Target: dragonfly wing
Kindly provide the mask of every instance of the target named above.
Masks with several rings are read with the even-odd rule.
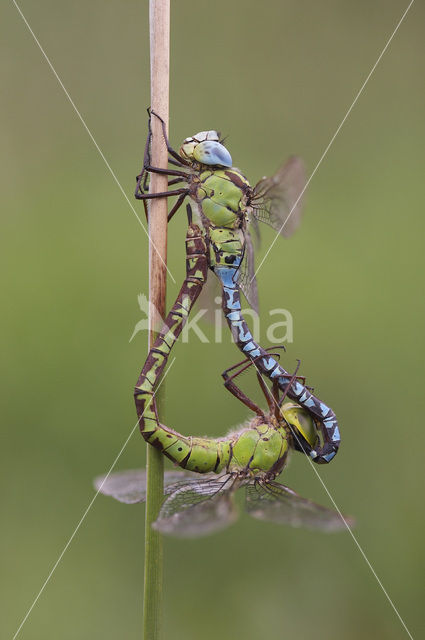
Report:
[[[154,528],[165,534],[181,537],[198,537],[208,535],[223,529],[233,523],[237,517],[237,511],[233,499],[233,480],[229,482],[217,479],[202,479],[189,480],[185,483],[179,483],[164,502],[157,519],[153,525]]]
[[[341,530],[353,524],[353,519],[342,517],[338,512],[315,503],[300,496],[295,492],[282,484],[275,482],[262,483],[257,481],[248,485],[246,489],[246,508],[248,513],[256,519],[269,521],[279,524],[285,524],[295,527],[302,527],[329,532]]]
[[[219,279],[216,277],[209,277],[208,273],[208,277],[195,304],[196,305],[193,312],[194,317],[199,311],[203,311],[202,319],[211,324],[214,324],[216,317],[216,312],[217,308],[221,310],[219,306],[222,296],[222,292]],[[218,298],[219,302],[215,303]]]
[[[253,218],[269,225],[285,237],[289,237],[300,224],[303,200],[302,196],[306,181],[304,165],[299,157],[293,156],[271,177],[261,179],[254,188],[252,197],[250,202]]]
[[[105,495],[110,496],[123,503],[130,504],[145,502],[146,496],[146,472],[143,468],[139,470],[128,470],[100,476],[94,479],[94,485],[97,491]],[[175,484],[183,480],[187,481],[188,473],[177,471],[166,471],[164,474],[164,494],[168,495],[170,486]]]
[[[258,295],[257,282],[255,277],[255,273],[254,250],[252,240],[250,233],[246,230],[245,235],[245,244],[243,260],[238,271],[238,283],[248,302],[253,309],[258,313]]]
[[[254,239],[257,250],[260,248],[261,242],[261,236],[258,221],[259,220],[255,217],[251,216],[250,224],[252,229],[253,229],[253,235]]]

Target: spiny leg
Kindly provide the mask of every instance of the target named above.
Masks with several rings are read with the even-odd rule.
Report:
[[[281,399],[279,401],[279,407],[281,407],[294,381],[298,379],[297,373],[299,369],[300,365],[300,360],[297,360],[297,364],[298,363],[293,375],[291,377],[287,384]]]
[[[136,199],[143,200],[147,200],[155,198],[166,197],[183,194],[188,195],[190,189],[184,188],[172,190],[162,192],[152,193],[146,193],[136,192],[135,195]]]
[[[260,357],[254,358],[238,372],[233,375],[237,375],[248,368],[251,365],[255,367],[256,371],[257,379],[259,383],[260,388],[266,400],[270,413],[274,413],[275,416],[278,420],[279,416],[277,403],[276,401],[279,396],[279,389],[273,381],[272,390],[271,392],[264,380],[263,373],[257,368],[256,363]],[[280,354],[271,351],[272,348],[270,348],[266,351],[271,355],[277,357],[279,360]]]
[[[241,372],[248,368],[248,367],[252,365],[252,361],[253,362],[251,358],[245,358],[244,360],[233,365],[225,370],[222,375],[224,375],[224,373],[227,373],[236,369],[242,365],[248,363],[247,367],[244,368]],[[274,349],[281,349],[286,350],[286,348],[282,345],[283,346],[270,347],[266,349],[265,350],[265,351],[270,352]],[[278,358],[280,357],[280,353],[274,353],[272,354]]]
[[[179,197],[174,205],[170,211],[167,219],[169,223],[170,221],[174,215],[183,203],[184,199],[185,199],[187,194],[186,193],[182,193]]]
[[[150,150],[150,143],[153,135],[151,123],[153,114],[160,121],[162,130],[163,138],[170,156],[169,163],[175,166],[183,167],[190,166],[190,162],[184,159],[171,147],[166,130],[165,121],[155,112],[149,106],[147,110],[148,116],[148,134],[145,148],[144,161],[144,166],[151,165]]]
[[[248,398],[234,382],[234,379],[240,375],[251,366],[255,363],[249,358],[230,367],[221,374],[225,381],[225,385],[228,390],[250,408],[259,415],[264,417],[264,413],[252,400]],[[260,387],[264,395],[269,408],[270,412],[274,411],[275,407],[275,401],[263,379],[259,371],[257,369],[257,376]],[[230,376],[228,375],[230,371],[233,371],[239,367],[241,367]],[[279,353],[273,353],[273,355],[279,358]]]
[[[187,173],[164,170],[148,166],[142,170],[142,173],[137,178],[137,182],[134,197],[139,200],[148,200],[160,197],[167,197],[184,194],[184,197],[189,194],[189,187],[182,187],[178,189],[169,190],[162,192],[150,193],[147,191],[148,187],[146,177],[151,172],[160,174],[180,176],[176,178],[168,181],[168,186],[174,185],[183,182],[187,182]],[[142,189],[141,182],[143,175],[145,175],[144,183]],[[169,216],[168,220],[170,220],[172,216]]]
[[[174,204],[167,217],[167,221],[169,222],[180,207],[188,194],[188,189],[180,189],[176,190],[156,193],[152,194],[144,194],[136,193],[136,199],[142,200],[144,206],[146,218],[148,221],[148,212],[147,203],[150,199],[158,197],[169,197],[175,195],[179,195],[179,196],[175,204]]]
[[[187,203],[186,208],[188,223],[189,226],[193,225],[192,224],[192,220],[193,216],[192,213],[192,209],[190,203]]]
[[[272,394],[275,405],[278,404],[279,397],[280,393],[280,389],[278,384],[276,380],[274,380],[272,386]]]
[[[173,165],[176,166],[186,166],[181,164],[183,163],[179,161],[179,162],[177,161],[173,158],[168,158],[168,162]]]
[[[145,171],[149,172],[150,173],[154,173],[173,176],[178,176],[184,179],[187,179],[189,174],[186,172],[172,169],[168,169],[155,167],[149,164],[145,167],[144,166]]]
[[[164,139],[168,152],[175,160],[180,166],[190,166],[190,162],[183,159],[171,146],[169,142],[166,130],[166,126],[164,120],[155,112],[151,108],[150,113],[159,119],[161,123],[162,131]]]
[[[148,115],[148,133],[145,145],[143,162],[143,166],[141,174],[137,178],[137,185],[136,192],[140,190],[141,180],[144,175],[143,187],[143,191],[146,191],[148,189],[148,185],[147,181],[148,179],[148,175],[145,170],[145,167],[151,164],[151,157],[150,152],[152,137],[151,121],[151,117],[149,108],[147,109]]]
[[[270,392],[270,391],[265,382],[261,373],[257,370],[257,379],[259,383],[261,389],[268,405],[270,413],[271,412],[275,411],[275,406],[274,397]]]
[[[148,179],[151,172],[179,177],[183,180],[187,180],[188,175],[187,172],[180,171],[155,167],[151,165],[150,147],[152,138],[151,117],[151,109],[148,107],[148,133],[145,145],[144,153],[143,166],[141,173],[137,176],[137,180],[135,194],[136,199],[143,199],[148,189]],[[162,130],[168,153],[174,157],[168,159],[171,164],[181,167],[185,167],[190,164],[185,162],[171,147],[165,134],[165,122],[155,113],[154,115],[158,117],[161,122]]]
[[[300,366],[300,360],[298,360],[297,366],[287,386],[283,395],[282,399],[279,400],[280,390],[279,385],[276,380],[273,381],[272,390],[272,395],[273,407],[269,410],[275,414],[274,415],[277,420],[280,420],[282,416],[281,409],[283,403],[291,386],[294,381],[300,378],[296,375]]]
[[[239,372],[241,373],[253,365],[257,361],[259,361],[264,357],[260,355],[254,358],[248,358],[226,369],[226,373],[235,369],[242,365],[247,365]],[[281,349],[286,351],[286,347],[283,345],[276,345],[278,346],[269,347],[264,349],[268,354],[275,357],[279,360],[281,355],[273,350],[277,349]],[[273,381],[272,393],[275,400],[278,401],[280,390],[277,381]],[[305,376],[296,376],[295,379],[302,382],[304,386],[306,381]],[[312,390],[312,387],[306,387],[307,389]],[[298,364],[297,371],[299,367]]]
[[[148,116],[148,132],[145,145],[144,151],[142,171],[136,178],[136,183],[135,196],[137,199],[137,194],[146,192],[148,189],[148,181],[149,175],[147,171],[146,172],[146,167],[151,164],[151,158],[150,151],[152,136],[151,121],[150,106],[147,110]],[[146,216],[147,214],[147,210],[145,205]],[[142,184],[142,179],[143,181],[143,187]]]
[[[270,412],[275,414],[276,418],[278,418],[280,414],[279,408],[283,402],[290,387],[290,386],[294,380],[302,380],[305,385],[305,378],[296,375],[300,365],[300,360],[298,363],[295,373],[292,377],[288,387],[285,392],[283,397],[279,402],[280,389],[277,381],[273,381],[272,389],[271,393],[263,378],[263,374],[256,366],[257,372],[257,376],[260,387],[264,395],[269,408]],[[250,367],[256,364],[256,362],[262,360],[263,356],[260,355],[254,358],[248,358],[241,362],[225,370],[222,375],[227,380],[232,380],[238,376]],[[286,350],[284,346],[270,347],[264,350],[270,355],[279,359],[280,355],[279,353],[273,352],[273,349],[278,348]],[[231,376],[228,376],[228,373],[239,367],[242,367]]]
[[[263,418],[265,413],[237,386],[233,380],[254,364],[252,360],[245,360],[225,370],[222,374],[223,379],[225,380],[224,384],[227,389],[247,406]],[[268,405],[270,411],[273,411],[275,404],[272,396],[260,373],[257,370],[257,376],[260,386]],[[231,375],[229,375],[229,371],[233,371],[239,367],[241,367]],[[279,354],[274,353],[273,355],[278,356]]]
[[[222,375],[224,379],[224,385],[226,389],[246,406],[259,416],[264,419],[265,417],[264,413],[259,406],[244,393],[236,384],[231,377],[226,377],[225,371]]]

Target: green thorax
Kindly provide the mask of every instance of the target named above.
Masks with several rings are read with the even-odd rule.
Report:
[[[201,210],[204,219],[203,222],[206,227],[210,242],[210,267],[213,268],[218,265],[232,265],[238,256],[242,258],[244,250],[244,235],[243,230],[245,223],[245,211],[247,196],[250,185],[244,176],[236,169],[215,168],[202,170],[199,175],[194,196]]]
[[[261,472],[268,472],[275,468],[279,463],[285,459],[289,448],[288,436],[285,428],[272,419],[270,423],[266,423],[260,418],[253,418],[247,427],[243,428],[240,432],[228,435],[232,442],[229,470],[234,471],[248,470],[254,474]]]
[[[243,175],[235,169],[206,169],[199,174],[199,183],[195,192],[196,199],[201,208],[204,215],[214,227],[227,227],[232,229],[240,226],[246,202],[246,194],[250,187],[249,183]]]

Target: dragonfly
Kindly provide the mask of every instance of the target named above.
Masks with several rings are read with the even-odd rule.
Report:
[[[208,264],[205,239],[198,226],[190,224],[186,238],[186,277],[175,302],[145,361],[134,391],[140,431],[147,442],[185,471],[167,471],[164,478],[165,498],[154,527],[163,533],[180,537],[196,537],[211,534],[228,526],[236,520],[237,514],[234,498],[237,488],[246,487],[246,510],[253,518],[325,531],[338,531],[352,523],[337,512],[301,497],[291,489],[274,480],[283,471],[292,450],[306,453],[305,446],[316,447],[320,435],[310,413],[296,402],[286,400],[291,386],[298,378],[296,369],[283,393],[276,381],[269,389],[260,370],[256,370],[257,379],[269,410],[264,410],[242,391],[235,381],[247,368],[255,366],[255,361],[249,358],[225,370],[222,375],[225,388],[255,414],[241,427],[220,438],[186,436],[162,424],[159,420],[155,397],[155,392],[174,345],[207,276]],[[145,502],[146,496],[146,476],[143,470],[121,472],[96,478],[95,485],[98,491],[125,503]]]
[[[167,135],[165,123],[156,112],[149,111],[148,131],[142,171],[137,177],[135,197],[143,201],[147,213],[147,201],[152,198],[178,196],[168,215],[169,222],[188,197],[194,205],[206,244],[208,267],[217,277],[222,287],[222,308],[235,342],[244,355],[254,361],[257,368],[283,391],[288,387],[292,376],[277,360],[255,341],[242,313],[240,291],[255,308],[258,302],[254,265],[254,253],[250,227],[257,231],[259,222],[266,223],[283,236],[288,237],[299,225],[302,207],[301,196],[305,187],[305,174],[302,162],[298,157],[292,157],[271,177],[263,177],[253,188],[241,172],[233,166],[232,159],[219,133],[215,130],[203,131],[185,139],[178,152],[171,147]],[[298,379],[287,389],[288,397],[306,409],[312,416],[322,436],[320,444],[314,448],[306,443],[306,452],[315,463],[328,463],[335,457],[340,445],[340,433],[335,412],[317,397]],[[152,166],[150,154],[152,137],[151,116],[158,118],[161,123],[163,137],[167,147],[169,164],[177,168],[160,168]],[[168,184],[171,189],[157,193],[148,193],[149,178],[152,173],[165,174],[170,177]]]

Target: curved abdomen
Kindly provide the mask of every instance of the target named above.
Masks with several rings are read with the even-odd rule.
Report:
[[[183,326],[206,280],[208,268],[205,242],[198,227],[191,225],[188,230],[186,241],[186,278],[175,302],[148,355],[134,390],[134,395],[140,431],[146,441],[183,468],[201,473],[220,470],[229,463],[230,444],[210,439],[187,437],[161,424],[159,420],[155,397],[156,390],[170,353],[181,332]]]
[[[239,289],[237,283],[237,268],[218,266],[213,269],[222,284],[223,292],[223,310],[236,344],[246,356],[253,360],[260,371],[272,381],[276,381],[282,391],[286,391],[292,376],[270,355],[259,345],[255,342],[247,324],[241,313],[241,307]],[[315,462],[322,463],[330,462],[337,452],[340,444],[340,434],[335,414],[329,407],[315,396],[303,385],[294,379],[287,393],[288,397],[294,400],[307,410],[314,417],[324,443],[313,449],[306,444],[306,452]]]

